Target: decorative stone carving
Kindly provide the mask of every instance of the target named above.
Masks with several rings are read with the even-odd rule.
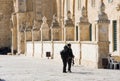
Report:
[[[39,30],[40,26],[39,22],[35,20],[34,19],[33,30]]]
[[[98,16],[99,20],[108,20],[108,17],[106,13],[105,12],[105,5],[102,1],[100,4],[99,11],[99,15]]]
[[[119,11],[120,11],[120,2],[118,5],[117,3],[116,10]]]
[[[32,29],[32,25],[31,27],[30,22],[26,22],[26,31],[31,31]]]
[[[80,17],[79,30],[79,40],[82,41],[90,41],[90,23],[88,21],[87,10],[83,5],[82,11],[81,15],[82,13],[82,17]]]
[[[69,10],[67,13],[67,20],[65,22],[65,30],[64,28],[65,34],[64,32],[65,38],[64,39],[68,41],[74,41],[74,26],[73,22],[71,18],[71,12]]]
[[[42,19],[43,22],[41,26],[41,37],[43,41],[49,41],[50,40],[50,36],[49,31],[50,29],[47,23],[47,18],[44,16]]]
[[[80,17],[80,22],[83,23],[88,23],[87,11],[85,7],[83,5],[82,11],[81,15],[82,13],[82,17]]]
[[[67,13],[67,20],[65,21],[65,25],[66,27],[73,26],[74,26],[73,22],[71,18],[71,12],[69,10]]]
[[[60,27],[58,22],[57,19],[57,15],[55,15],[57,14],[53,15],[53,18],[51,27]]]
[[[51,27],[51,38],[53,41],[57,41],[61,40],[61,26],[60,28],[59,24],[57,20],[57,16],[55,15],[53,15],[53,19]]]
[[[42,18],[43,24],[42,22],[41,28],[44,29],[49,28],[48,24],[47,23],[47,18],[45,16]]]
[[[26,25],[25,22],[22,22],[20,25],[19,30],[20,32],[24,32],[25,30]]]

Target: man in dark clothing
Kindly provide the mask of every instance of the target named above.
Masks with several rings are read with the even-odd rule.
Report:
[[[68,73],[66,72],[67,62],[68,64],[68,72],[71,72],[71,66],[72,60],[74,57],[71,47],[71,44],[68,44],[64,46],[64,50],[63,50],[60,52],[63,63],[63,73]]]
[[[63,73],[67,73],[66,70],[66,68],[68,60],[68,47],[65,45],[63,50],[60,52],[63,63]]]
[[[68,51],[67,49],[68,53],[68,72],[71,72],[71,68],[72,60],[74,57],[71,47],[71,46],[70,42],[68,45],[67,43]]]

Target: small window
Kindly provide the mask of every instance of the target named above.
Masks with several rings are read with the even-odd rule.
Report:
[[[78,26],[76,26],[76,41],[78,41]]]
[[[90,35],[90,41],[92,41],[92,24],[90,24],[90,29],[89,27]]]
[[[115,19],[113,22],[113,51],[117,51],[117,21]]]

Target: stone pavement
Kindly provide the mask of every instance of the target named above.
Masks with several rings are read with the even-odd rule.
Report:
[[[38,59],[29,57],[21,56],[0,56],[0,81],[120,81],[120,70],[116,70],[102,69],[94,69],[88,68],[81,66],[76,65],[72,67],[72,73],[62,73],[62,64],[61,60],[54,60],[43,58],[45,59]]]

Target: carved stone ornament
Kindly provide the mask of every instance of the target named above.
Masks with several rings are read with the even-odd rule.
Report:
[[[33,30],[39,30],[38,26],[39,24],[39,22],[38,22],[35,20],[34,19]]]
[[[74,26],[73,22],[71,18],[71,12],[69,10],[67,13],[67,20],[65,22],[65,26],[69,27]]]
[[[71,19],[71,12],[69,10],[67,13],[67,18],[70,19]]]
[[[20,26],[19,30],[20,28],[20,32],[24,32],[25,30],[25,25],[26,27],[25,23],[21,23]]]
[[[100,13],[106,12],[105,11],[105,6],[104,2],[101,2],[100,5],[99,10],[100,8]]]
[[[88,23],[87,10],[83,5],[82,11],[81,15],[82,13],[82,17],[80,17],[80,22],[83,23]]]
[[[26,28],[26,31],[31,31],[33,27],[30,25],[30,22],[26,22],[25,24]]]
[[[49,28],[48,24],[47,23],[47,18],[45,16],[42,18],[43,24],[42,22],[41,28],[44,29]]]
[[[82,12],[82,16],[85,17],[87,16],[87,11],[85,7],[83,5]]]
[[[55,15],[57,14],[53,15],[53,19],[51,27],[53,28],[56,27],[60,27],[58,22],[57,19],[57,15]]]
[[[47,18],[44,16],[42,19],[43,23],[47,23]]]
[[[99,15],[98,16],[99,20],[108,20],[108,17],[106,13],[105,12],[105,6],[104,2],[101,2],[99,9]]]
[[[116,10],[119,11],[120,11],[120,3],[118,4],[117,5]]]

